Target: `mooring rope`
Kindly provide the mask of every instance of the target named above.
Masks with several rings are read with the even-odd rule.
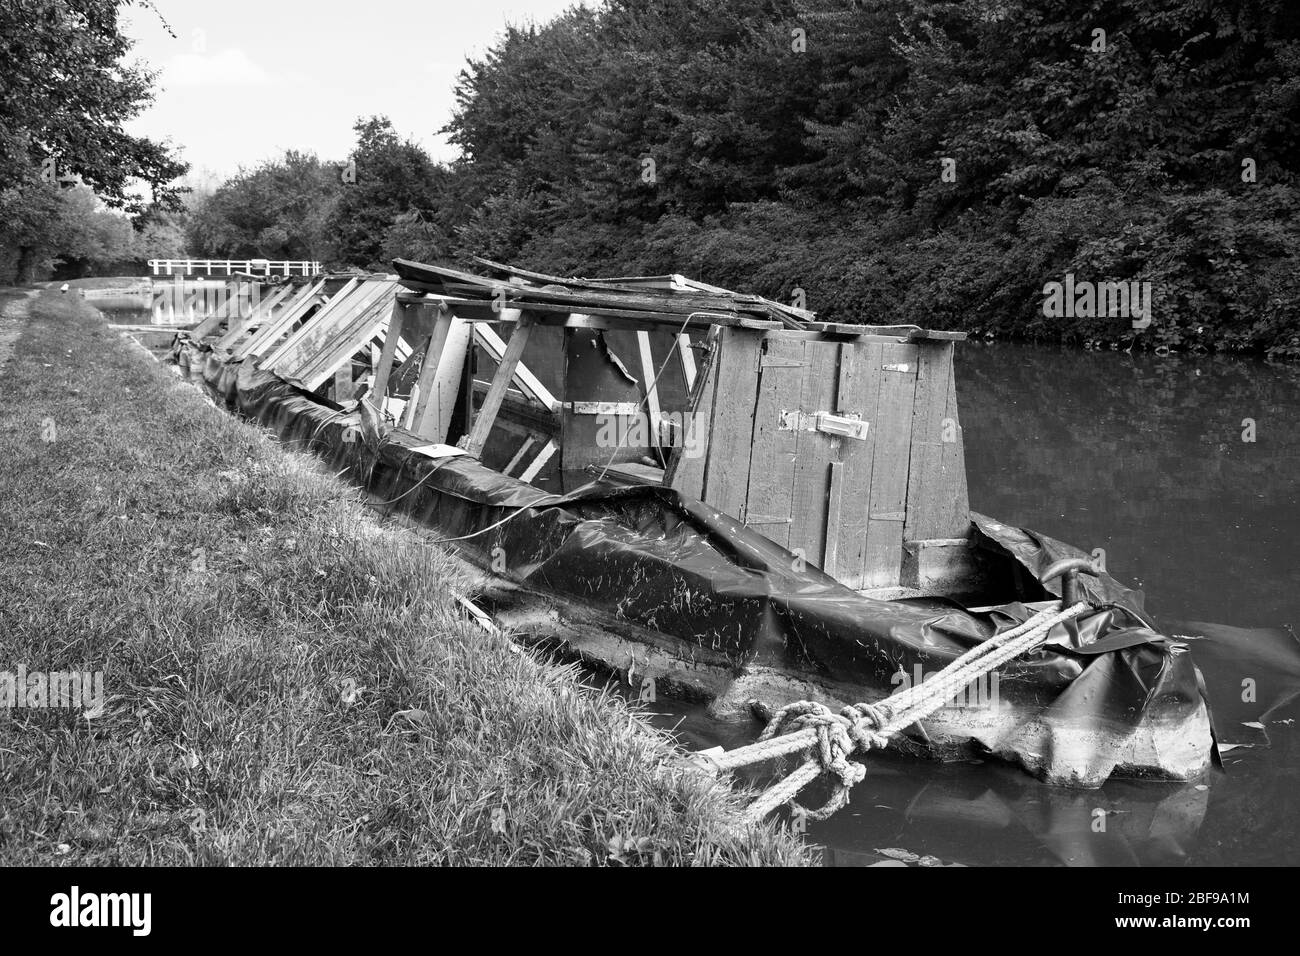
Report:
[[[798,768],[759,797],[745,811],[746,822],[757,823],[781,805],[793,801],[800,791],[824,772],[836,778],[834,791],[824,806],[813,811],[793,804],[808,819],[823,821],[845,805],[850,789],[866,776],[864,764],[847,759],[856,752],[885,747],[889,738],[939,710],[966,686],[1014,658],[1044,643],[1051,629],[1086,612],[1090,606],[1083,601],[1066,608],[1047,608],[1023,623],[992,637],[963,654],[932,678],[903,690],[875,704],[860,703],[843,707],[838,714],[822,703],[803,699],[779,709],[756,742],[721,755],[697,754],[720,773],[790,754],[812,751]]]

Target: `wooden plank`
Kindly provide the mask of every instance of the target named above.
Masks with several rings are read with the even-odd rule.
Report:
[[[509,476],[519,464],[529,451],[540,439],[531,433],[526,435],[523,442],[515,454],[505,466],[502,470],[502,474]]]
[[[868,519],[870,513],[874,447],[879,427],[877,417],[883,346],[879,343],[855,341],[839,344],[840,358],[835,404],[836,411],[842,414],[856,414],[869,425],[865,441],[843,441],[839,450],[841,479],[844,490],[837,526],[836,541],[833,548],[837,579],[854,589],[863,587]]]
[[[453,308],[460,317],[478,322],[512,325],[518,312],[524,310],[536,313],[536,324],[541,325],[607,330],[636,330],[659,331],[669,329],[675,331],[682,328],[705,328],[716,325],[761,329],[781,329],[779,322],[751,318],[716,310],[708,310],[699,314],[655,312],[584,306],[582,312],[573,312],[571,306],[508,299],[505,308],[498,310],[488,301],[458,297],[444,297],[443,301]]]
[[[935,537],[968,537],[970,528],[970,509],[964,451],[964,441],[959,415],[956,388],[956,369],[954,364],[953,372],[950,376],[944,416],[945,421],[940,424],[946,429],[951,427],[951,432],[940,438],[951,437],[954,441],[942,441],[943,456],[941,466],[944,487],[950,489],[940,509],[936,512]]]
[[[314,308],[318,312],[329,306],[331,299],[322,292],[325,282],[318,283],[316,294],[310,296],[290,309],[283,310],[280,314],[266,321],[247,339],[232,349],[232,358],[257,357],[290,332],[295,322],[310,319]]]
[[[260,367],[272,370],[287,377],[304,381],[309,389],[314,389],[327,380],[339,362],[352,356],[371,337],[384,320],[382,314],[383,301],[395,289],[395,281],[372,280],[362,283],[346,301],[328,311],[322,310],[261,362]],[[364,334],[357,332],[358,327],[364,329]]]
[[[702,292],[760,304],[775,313],[784,313],[795,320],[806,321],[815,319],[815,313],[758,296],[748,295],[686,278],[678,274],[597,279],[577,277],[560,277],[531,271],[474,255],[474,261],[487,268],[488,272],[509,278],[517,277],[541,285],[559,284],[575,289],[601,292],[611,290],[629,292],[638,292],[646,288],[662,289],[679,292],[683,291]]]
[[[655,294],[642,288],[621,288],[605,285],[595,290],[578,288],[563,281],[544,285],[527,285],[486,278],[457,270],[395,258],[393,265],[403,285],[408,288],[488,300],[504,289],[511,295],[526,297],[529,303],[550,303],[573,306],[569,311],[585,312],[585,306],[627,308],[649,311],[685,314],[698,310],[741,311],[765,317],[790,311],[787,307],[753,296],[734,293],[686,293],[679,291]]]
[[[806,330],[846,336],[877,335],[902,337],[910,342],[927,340],[944,341],[965,341],[969,334],[962,332],[924,329],[915,325],[878,326],[814,321],[806,323]]]
[[[480,457],[495,420],[506,391],[525,348],[534,322],[531,313],[524,313],[519,320],[483,402],[475,417],[465,448],[466,452],[475,457]]]
[[[761,356],[750,451],[748,458],[748,487],[742,520],[757,527],[769,539],[784,547],[801,547],[802,543],[791,536],[799,431],[781,428],[781,410],[800,408],[806,371],[805,342],[772,332],[767,336]],[[733,467],[740,471],[743,454],[733,459]]]
[[[714,398],[709,428],[709,446],[701,499],[732,517],[744,520],[748,493],[750,452],[753,442],[755,403],[757,398],[759,354],[763,336],[757,332],[726,328],[721,331],[715,351],[718,357]]]
[[[561,404],[537,377],[521,362],[516,369],[513,381],[527,397],[543,407],[554,412],[558,411]],[[477,342],[489,355],[493,360],[499,363],[506,352],[506,343],[489,327],[475,323],[473,331]]]
[[[373,386],[373,393],[377,405],[382,408],[398,347],[401,340],[407,306],[394,300],[387,330],[384,337],[384,345],[375,367],[375,380]]]
[[[871,490],[871,510],[868,517],[864,579],[866,588],[898,585],[900,577],[911,438],[911,425],[916,386],[918,350],[916,345],[882,345],[882,359]]]
[[[249,350],[249,355],[262,359],[258,365],[273,366],[283,355],[295,348],[318,328],[318,323],[328,323],[334,316],[352,311],[366,290],[366,283],[361,280],[352,280],[346,284],[314,313],[307,317],[297,329],[281,328],[269,340],[261,342],[257,347]]]
[[[858,441],[829,434],[820,430],[800,430],[796,432],[796,443],[788,547],[800,549],[809,564],[820,565],[824,553],[831,461],[838,459],[840,445]],[[819,411],[832,411],[836,398],[839,352],[839,342],[804,342],[804,353],[807,366],[803,371],[800,398],[796,407],[811,415]]]
[[[662,417],[656,378],[656,372],[649,333],[645,331],[637,331],[636,335],[640,364],[642,372],[642,388],[650,420],[651,445],[658,447],[663,441]]]
[[[316,284],[313,294],[291,308],[283,311],[277,316],[263,324],[251,337],[232,349],[232,358],[256,357],[261,355],[290,331],[294,323],[306,317],[316,305],[326,282],[322,281]],[[321,303],[316,315],[328,309],[335,301],[340,301],[355,288],[357,280],[353,279],[348,282],[333,296]]]
[[[687,428],[694,430],[670,456],[663,483],[689,497],[702,499],[712,422],[712,412],[717,378],[719,329],[715,326],[706,337],[706,356],[703,368],[696,377],[688,404]]]
[[[443,308],[438,312],[425,354],[424,360],[416,387],[419,391],[418,400],[414,399],[415,411],[410,419],[413,432],[426,437],[434,437],[429,430],[434,424],[432,415],[435,404],[434,398],[437,394],[437,376],[443,353],[446,346],[454,317],[449,309]]]
[[[226,331],[215,341],[215,347],[229,349],[244,335],[259,327],[273,316],[275,307],[280,304],[282,310],[290,307],[300,299],[309,290],[305,287],[300,289],[291,297],[281,302],[276,298],[265,300],[243,320],[239,322],[229,321]],[[223,309],[219,313],[219,318],[229,318],[234,298],[228,298]],[[196,337],[201,337],[205,334],[199,326],[191,334]],[[281,290],[286,293],[291,290]]]
[[[559,448],[555,440],[548,440],[536,457],[520,476],[520,481],[531,482],[540,473],[542,469]]]
[[[829,489],[823,537],[823,549],[821,557],[821,569],[830,576],[839,577],[838,558],[839,531],[842,511],[845,466],[843,462],[834,461],[829,464]]]
[[[693,392],[697,371],[695,359],[691,345],[691,339],[689,333],[682,333],[677,336],[677,348],[686,389],[688,393]]]
[[[352,361],[388,320],[390,292],[376,294],[368,304],[363,302],[357,313],[339,320],[331,329],[317,329],[317,340],[324,343],[314,355],[300,352],[301,362],[296,367],[286,368],[289,357],[276,364],[275,370],[285,377],[298,382],[309,390],[314,390],[330,378],[339,367]]]
[[[223,296],[221,305],[190,331],[191,340],[201,339],[214,332],[221,324],[229,319],[231,298]],[[291,290],[286,287],[273,290],[272,295],[263,300],[252,310],[248,320],[240,325],[245,326],[249,323],[262,321],[265,316],[269,315],[272,308]],[[208,303],[205,295],[205,308]]]
[[[916,387],[911,429],[912,435],[906,508],[905,540],[918,540],[952,536],[939,531],[944,527],[940,516],[951,503],[941,499],[952,491],[943,485],[943,424],[952,370],[953,347],[951,343],[939,345],[926,345],[919,349]]]

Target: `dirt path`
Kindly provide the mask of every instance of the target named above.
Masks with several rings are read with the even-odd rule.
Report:
[[[35,290],[17,293],[22,298],[13,298],[4,290],[0,290],[0,314],[0,372],[3,372],[26,325],[29,314],[31,299],[39,293]]]

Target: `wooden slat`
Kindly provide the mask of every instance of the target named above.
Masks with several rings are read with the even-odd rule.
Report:
[[[663,435],[661,411],[656,376],[656,371],[649,333],[645,331],[637,331],[636,334],[640,364],[642,372],[642,388],[650,421],[651,446],[661,445]]]
[[[515,370],[514,382],[526,396],[535,401],[541,406],[554,412],[559,410],[560,403],[536,376],[521,361]],[[475,338],[494,361],[499,362],[505,353],[506,343],[489,327],[476,323],[473,330]]]
[[[942,470],[944,486],[952,490],[937,513],[934,537],[967,537],[970,529],[970,510],[964,452],[964,441],[960,422],[956,389],[956,366],[950,376],[944,418],[951,420],[956,441],[942,444]]]
[[[540,439],[536,435],[528,434],[514,455],[502,470],[502,474],[509,476],[522,460],[528,452]]]
[[[291,330],[290,326],[279,322],[270,324],[278,327],[268,339],[259,342],[248,354],[263,360],[260,364],[271,365],[313,332],[318,322],[327,321],[334,315],[352,309],[365,288],[364,281],[354,279],[346,283],[316,311],[304,320],[298,328]],[[260,331],[256,338],[263,338]]]
[[[677,350],[682,369],[685,386],[688,393],[693,391],[697,373],[696,364],[691,344],[691,339],[689,333],[681,333],[677,338]]]
[[[244,335],[259,327],[274,315],[274,310],[278,304],[282,310],[290,307],[301,298],[306,291],[305,287],[295,292],[293,296],[281,302],[280,299],[291,290],[287,287],[279,291],[281,295],[261,302],[257,308],[252,311],[248,317],[240,322],[230,322],[226,331],[215,341],[215,347],[229,349]],[[227,299],[222,318],[227,318],[233,299]],[[201,326],[191,333],[196,337],[202,337]]]
[[[391,311],[388,327],[384,335],[384,344],[375,367],[375,380],[373,386],[373,395],[378,406],[382,408],[398,347],[401,341],[407,305],[394,301]]]
[[[644,311],[582,305],[580,313],[573,311],[573,306],[551,303],[540,303],[508,297],[503,308],[498,311],[490,301],[453,296],[442,298],[461,317],[473,321],[500,324],[512,324],[518,311],[526,310],[535,313],[535,324],[575,328],[661,331],[666,329],[701,328],[718,325],[757,329],[781,329],[779,322],[755,318],[718,309],[708,310],[698,314]]]
[[[263,324],[251,337],[232,349],[232,358],[244,358],[250,356],[260,356],[289,332],[294,323],[308,315],[318,302],[318,298],[326,283],[322,280],[314,288],[312,294]],[[347,283],[334,295],[321,304],[317,314],[329,308],[332,303],[346,296],[356,284],[356,279]]]
[[[917,345],[882,345],[879,402],[875,432],[870,511],[868,518],[864,578],[866,587],[892,586],[899,584],[910,455],[911,425],[916,385],[918,352]]]
[[[767,336],[764,351],[761,357],[748,466],[749,475],[745,509],[742,520],[759,527],[765,536],[784,547],[795,548],[802,546],[802,542],[791,537],[791,525],[796,473],[796,458],[800,431],[780,428],[782,410],[800,409],[806,370],[805,343],[773,332]],[[733,467],[743,471],[742,456],[733,460]],[[726,400],[719,394],[719,402]]]
[[[663,483],[689,497],[699,499],[703,497],[704,479],[711,438],[713,402],[716,387],[719,352],[718,345],[720,332],[716,327],[711,329],[706,341],[708,348],[704,365],[696,377],[689,401],[690,418],[687,425],[695,430],[695,440],[698,444],[697,455],[689,455],[687,447],[690,443],[686,442],[671,454]]]
[[[605,286],[596,291],[552,284],[543,286],[508,283],[446,268],[397,259],[392,264],[406,287],[490,300],[498,289],[504,288],[509,295],[527,299],[527,303],[548,303],[572,306],[568,311],[587,312],[589,306],[622,308],[684,315],[697,310],[734,311],[746,312],[768,318],[777,311],[759,297],[730,293],[726,295],[673,292],[662,294],[652,294],[640,289]]]
[[[748,490],[750,450],[752,445],[758,377],[757,372],[762,334],[752,331],[726,328],[721,330],[716,351],[718,358],[710,430],[709,447],[701,499],[725,513],[743,521]]]
[[[525,348],[534,323],[531,313],[523,313],[509,341],[504,355],[481,406],[474,418],[474,422],[465,446],[467,453],[475,457],[480,457],[490,433],[506,391]]]
[[[823,549],[821,557],[821,567],[824,572],[833,577],[838,577],[839,572],[838,559],[839,529],[842,517],[844,490],[844,463],[837,461],[829,463],[829,486],[823,537]]]
[[[838,445],[857,441],[831,435],[819,430],[797,430],[795,454],[789,548],[800,548],[810,564],[820,565],[824,552],[831,462],[838,454]],[[801,394],[798,405],[784,407],[801,409],[810,415],[820,411],[832,411],[836,396],[839,344],[831,342],[806,342],[803,347],[807,366],[803,371]]]
[[[566,286],[572,289],[599,292],[617,291],[637,293],[649,287],[680,291],[687,289],[759,304],[775,314],[784,314],[801,322],[815,319],[814,313],[757,296],[746,295],[675,275],[639,277],[628,277],[624,279],[597,279],[555,276],[531,271],[474,255],[473,260],[486,268],[489,272],[505,278],[518,277],[536,284],[548,285],[557,284]]]
[[[945,414],[952,371],[953,345],[949,343],[941,345],[927,345],[919,349],[917,378],[911,431],[912,437],[904,534],[907,541],[951,536],[940,515],[947,514],[952,502],[942,500],[951,496],[951,489],[945,487],[943,468],[942,420]]]
[[[535,458],[520,476],[520,481],[529,482],[535,479],[542,469],[559,448],[554,440],[548,440]]]
[[[844,489],[833,550],[835,555],[835,577],[848,587],[863,588],[868,520],[871,502],[874,447],[879,429],[877,418],[882,358],[882,344],[855,342],[841,343],[835,411],[841,414],[856,414],[870,424],[865,441],[846,441],[841,443],[839,454],[841,481]]]
[[[260,367],[272,370],[289,378],[303,381],[310,390],[327,381],[338,363],[354,355],[385,321],[382,311],[383,300],[394,292],[396,283],[392,281],[374,280],[362,283],[348,299],[335,308],[319,313],[261,362]]]
[[[298,382],[308,390],[314,390],[326,381],[343,365],[349,363],[367,344],[389,319],[390,303],[395,283],[376,283],[370,295],[358,302],[356,312],[349,314],[340,313],[328,327],[316,326],[316,341],[320,343],[314,353],[305,347],[287,355],[272,368],[286,378]]]
[[[437,375],[454,317],[449,309],[440,309],[436,317],[419,378],[417,382],[418,394],[413,415],[410,419],[413,432],[426,437],[436,437],[429,431],[434,425],[434,414],[437,403]]]

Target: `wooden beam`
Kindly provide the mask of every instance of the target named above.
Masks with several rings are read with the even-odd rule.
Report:
[[[490,300],[459,297],[442,297],[438,299],[454,309],[458,317],[471,321],[498,324],[511,324],[517,321],[516,314],[524,310],[536,313],[534,324],[605,330],[656,330],[685,328],[705,328],[715,325],[760,329],[782,329],[782,323],[729,313],[725,310],[706,310],[692,318],[688,312],[660,312],[585,306],[581,312],[574,312],[571,307],[560,304],[523,301],[508,298],[512,287],[506,285],[507,301],[499,311]],[[424,301],[418,297],[402,296],[404,301]]]
[[[651,426],[652,446],[657,447],[662,443],[662,418],[657,387],[656,377],[649,333],[645,331],[636,332],[640,362],[643,376],[643,390],[647,403]]]
[[[559,448],[554,440],[549,440],[543,447],[536,457],[520,476],[520,481],[530,482],[537,476],[545,465]]]
[[[465,446],[467,453],[475,457],[480,457],[495,420],[506,391],[513,377],[535,322],[532,312],[525,312],[520,317],[482,405],[474,419],[473,425]]]
[[[386,330],[383,349],[380,355],[375,372],[374,393],[377,405],[381,408],[387,389],[393,362],[401,336],[404,322],[406,306],[399,302],[394,302],[387,331]]]
[[[514,380],[525,395],[549,410],[555,412],[559,410],[560,403],[535,375],[520,361],[515,373]],[[480,345],[487,351],[494,361],[500,362],[505,353],[506,343],[488,326],[476,323],[473,330],[473,334]]]
[[[417,384],[418,400],[413,396],[415,404],[414,414],[410,419],[412,431],[421,436],[429,437],[427,430],[437,405],[435,399],[438,393],[436,381],[438,370],[454,317],[449,309],[444,307],[439,309],[426,351]]]
[[[535,435],[528,434],[516,453],[509,462],[502,470],[502,474],[509,476],[522,460],[529,450],[535,445],[538,439]]]
[[[691,346],[691,339],[689,333],[681,333],[677,338],[679,359],[681,363],[686,390],[689,393],[693,391],[697,372],[695,359]]]

